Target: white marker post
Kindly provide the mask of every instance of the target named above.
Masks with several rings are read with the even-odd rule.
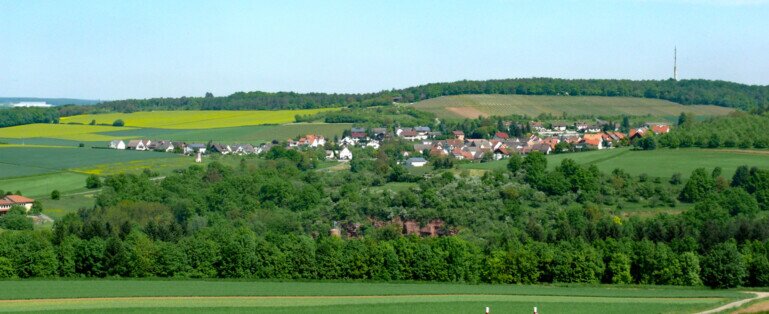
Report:
[[[485,313],[488,314],[490,313],[490,307],[486,307],[485,309]]]
[[[533,314],[538,314],[538,310],[537,307],[534,307],[533,310]]]

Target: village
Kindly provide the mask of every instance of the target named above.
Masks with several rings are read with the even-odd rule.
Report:
[[[670,126],[666,123],[647,122],[636,128],[629,129],[627,133],[621,132],[619,124],[598,120],[593,124],[578,121],[572,124],[558,123],[529,122],[527,126],[531,132],[520,137],[514,137],[505,132],[496,132],[489,138],[470,138],[462,131],[436,131],[427,126],[405,127],[398,127],[391,131],[384,127],[376,128],[354,127],[344,132],[343,137],[332,140],[320,135],[310,134],[294,139],[288,139],[284,142],[274,141],[257,145],[248,144],[200,143],[188,143],[180,141],[162,140],[136,139],[126,141],[114,140],[109,143],[109,149],[166,152],[195,156],[197,162],[201,162],[203,155],[211,154],[230,155],[257,155],[268,151],[277,144],[289,150],[296,149],[325,149],[325,159],[346,162],[353,159],[353,147],[357,148],[378,150],[382,143],[395,140],[411,142],[410,149],[406,149],[401,152],[406,166],[415,167],[425,166],[430,158],[450,158],[472,162],[477,161],[483,162],[504,159],[514,154],[523,155],[536,151],[546,154],[608,149],[630,145],[635,139],[670,132]],[[506,122],[509,128],[512,122]]]

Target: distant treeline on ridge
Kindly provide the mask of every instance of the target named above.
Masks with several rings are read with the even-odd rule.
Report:
[[[209,93],[202,97],[131,99],[103,102],[93,106],[62,106],[50,110],[57,110],[60,116],[67,116],[88,113],[111,112],[128,112],[158,110],[257,110],[302,109],[337,107],[361,107],[389,105],[393,102],[413,102],[443,96],[469,94],[503,94],[540,95],[633,97],[661,99],[687,105],[701,104],[736,108],[748,111],[765,112],[769,106],[769,86],[749,85],[723,81],[699,80],[649,80],[643,81],[621,80],[529,78],[479,81],[461,81],[446,83],[434,83],[402,89],[360,94],[299,93],[291,92],[239,92],[228,96],[216,97]],[[8,111],[1,111],[0,116],[7,115]]]

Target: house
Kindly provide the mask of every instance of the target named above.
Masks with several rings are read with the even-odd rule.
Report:
[[[231,153],[232,151],[231,147],[228,145],[216,143],[211,146],[211,152],[214,153],[219,153],[223,155],[225,155]]]
[[[371,140],[364,146],[369,147],[370,147],[376,150],[379,149],[380,145],[379,141],[375,140]]]
[[[126,149],[132,150],[143,151],[148,150],[147,145],[144,140],[130,140],[126,145]],[[148,140],[147,143],[149,142]]]
[[[503,132],[496,132],[494,136],[495,139],[505,140],[509,139],[509,135],[507,133]]]
[[[115,149],[122,150],[126,149],[126,144],[124,141],[120,140],[114,140],[110,142],[109,146],[111,149]]]
[[[455,131],[452,132],[452,133],[455,139],[464,141],[463,140],[465,139],[465,135],[463,131],[459,130]]]
[[[365,139],[368,137],[366,132],[366,128],[358,127],[353,127],[351,130],[351,137],[354,138],[361,139]]]
[[[325,138],[323,136],[319,136],[314,134],[307,134],[306,136],[301,138],[293,145],[289,144],[289,146],[304,146],[315,147],[324,146],[326,142]]]
[[[345,160],[349,161],[350,160],[353,158],[353,154],[352,153],[347,147],[343,147],[341,151],[338,152],[338,158],[340,161]]]
[[[585,132],[590,133],[597,133],[602,131],[602,129],[600,126],[596,125],[589,125],[585,130]]]
[[[206,153],[207,148],[205,144],[195,143],[194,143],[186,145],[187,146],[183,148],[184,153],[187,154]]]
[[[564,123],[553,123],[552,125],[552,129],[556,131],[564,131],[567,129],[567,125]]]
[[[229,147],[232,149],[232,153],[235,154],[240,155],[249,154],[253,154],[257,153],[255,147],[249,144],[236,144]]]
[[[603,138],[602,134],[585,134],[583,137],[582,142],[586,144],[591,147],[594,147],[600,150],[604,148],[603,143]]]
[[[427,139],[427,133],[421,134],[418,132],[414,130],[402,130],[402,132],[400,132],[400,136],[406,140],[411,140],[409,141],[418,140],[422,140]]]
[[[339,140],[339,145],[342,146],[355,146],[358,142],[359,141],[357,138],[353,138],[348,136]]]
[[[651,130],[654,134],[660,134],[669,133],[670,131],[670,126],[666,124],[660,123],[646,123],[645,126]]]
[[[631,139],[640,138],[644,136],[647,130],[646,126],[641,128],[635,129],[630,129],[629,132],[628,138]]]
[[[406,166],[411,167],[422,167],[426,165],[428,161],[423,158],[419,157],[412,157],[414,158],[409,158],[409,159],[405,161]]]
[[[372,128],[372,136],[378,140],[382,140],[386,137],[387,133],[387,129],[385,128]]]
[[[175,147],[171,141],[158,141],[154,143],[154,148],[153,148],[155,151],[170,152],[174,151]]]
[[[335,154],[333,150],[326,150],[325,153],[325,159],[327,160],[331,160],[335,159]]]
[[[24,208],[28,211],[31,209],[35,200],[19,195],[8,195],[0,197],[0,214],[5,214],[9,211],[12,206],[20,206]]]

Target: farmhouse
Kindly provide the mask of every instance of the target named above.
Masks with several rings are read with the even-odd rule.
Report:
[[[338,154],[338,159],[341,160],[351,160],[353,157],[353,155],[351,151],[346,147],[344,147]]]
[[[206,145],[204,144],[196,143],[192,143],[187,145],[184,148],[184,153],[186,154],[205,153],[206,151]]]
[[[405,162],[406,166],[411,167],[422,167],[426,165],[428,161],[423,158],[419,157],[412,157],[414,158],[410,158]]]
[[[219,153],[223,155],[225,155],[231,153],[232,151],[231,147],[229,145],[216,143],[211,146],[211,152],[215,153]]]
[[[9,211],[12,206],[19,206],[24,207],[28,212],[32,207],[35,200],[19,195],[6,195],[0,199],[0,214],[5,214]]]
[[[167,152],[172,152],[175,148],[175,147],[171,141],[158,141],[154,143],[152,149],[156,151]]]
[[[126,149],[132,150],[143,151],[148,150],[147,146],[150,142],[148,139],[146,142],[143,140],[130,140],[126,146]]]
[[[110,142],[109,146],[111,149],[115,149],[122,150],[126,149],[126,144],[124,141],[120,140],[114,140]]]

